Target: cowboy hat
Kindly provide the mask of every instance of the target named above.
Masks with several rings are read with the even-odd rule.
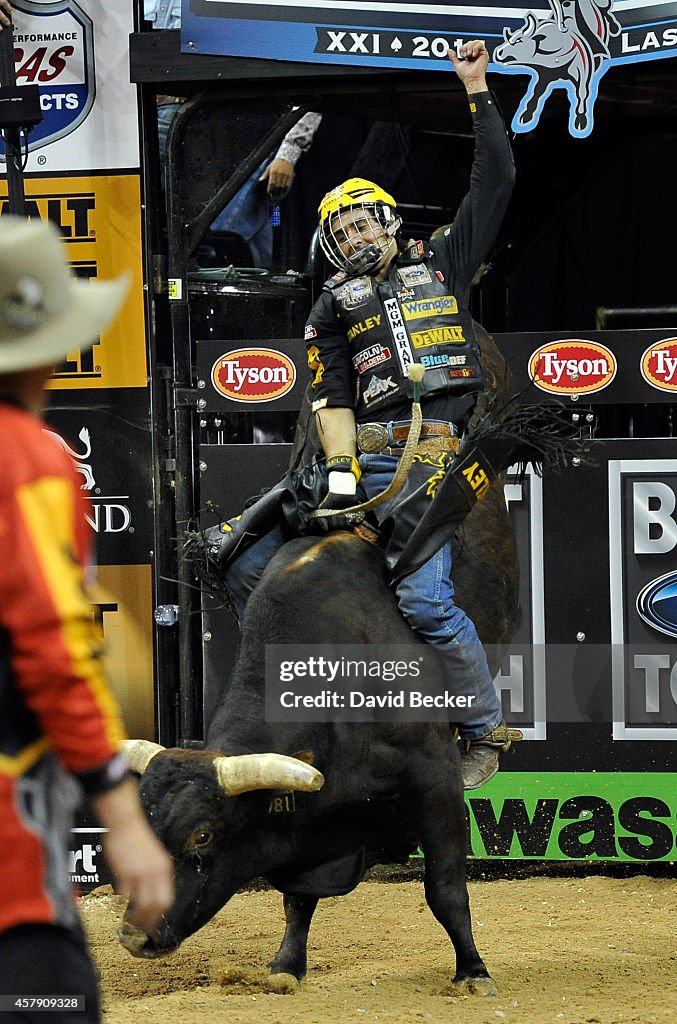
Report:
[[[73,350],[90,347],[119,310],[129,288],[129,274],[125,273],[113,281],[81,281],[70,272],[59,231],[50,223],[6,214],[0,218],[0,374],[60,363]]]

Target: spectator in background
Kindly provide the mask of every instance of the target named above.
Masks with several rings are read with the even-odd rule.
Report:
[[[119,746],[124,734],[119,710],[105,678],[101,661],[101,637],[86,590],[89,540],[79,476],[64,450],[42,426],[43,389],[53,367],[75,348],[90,346],[119,309],[128,287],[124,277],[112,282],[79,282],[68,270],[59,233],[51,224],[7,215],[0,218],[0,448],[3,462],[0,480],[0,995],[85,996],[85,1009],[55,1008],[49,1012],[1,1007],[3,1023],[93,1024],[99,1020],[97,981],[68,881],[67,864],[73,814],[83,790],[106,832],[102,844],[119,892],[129,898],[132,917],[138,926],[149,931],[173,902],[172,860],[150,830]]]
[[[276,153],[271,157],[267,156],[211,225],[213,231],[234,233],[242,238],[248,246],[254,266],[271,269],[273,262],[273,240],[272,211],[285,197],[292,185],[296,164],[302,153],[308,150],[322,118],[321,114],[308,111],[286,135]],[[154,29],[181,29],[181,0],[144,0],[144,18],[151,23]],[[169,129],[180,103],[178,97],[158,96],[158,132],[161,167],[165,168]]]

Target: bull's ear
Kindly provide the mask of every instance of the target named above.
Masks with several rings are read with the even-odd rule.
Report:
[[[214,758],[214,769],[219,783],[227,796],[234,796],[252,791],[269,789],[287,791],[300,791],[313,792],[318,790],[324,785],[324,778],[320,772],[310,765],[298,759],[277,753],[264,753],[230,756],[218,756]]]
[[[132,771],[143,774],[151,760],[160,752],[165,750],[166,748],[156,743],[146,740],[126,740],[121,743],[121,751],[125,756]]]
[[[294,753],[292,756],[296,759],[310,765],[314,765],[314,752],[311,750],[305,750]]]

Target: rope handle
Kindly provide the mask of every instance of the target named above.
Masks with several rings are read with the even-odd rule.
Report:
[[[420,385],[425,372],[425,367],[418,362],[409,367],[408,374],[414,383],[414,393],[412,405],[411,425],[403,452],[394,475],[387,488],[379,494],[363,503],[343,509],[335,510],[326,508],[314,510],[310,515],[311,519],[325,518],[339,514],[344,515],[366,512],[380,505],[394,497],[400,492],[409,474],[420,438],[423,418],[420,402]]]

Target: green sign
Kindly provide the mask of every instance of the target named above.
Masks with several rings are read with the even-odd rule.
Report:
[[[640,861],[647,862],[677,860],[677,775],[669,773],[566,773],[501,773],[479,791],[466,793],[466,804],[469,826],[469,855],[480,859],[495,858],[558,860]]]

